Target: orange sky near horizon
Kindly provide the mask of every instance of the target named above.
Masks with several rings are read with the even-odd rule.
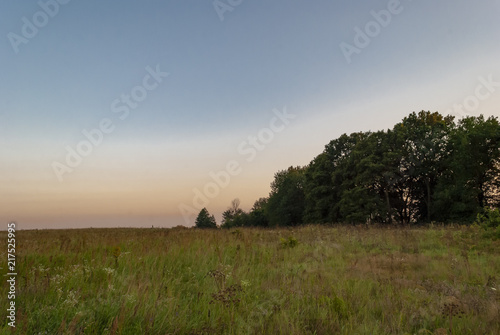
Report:
[[[0,199],[2,199],[1,222],[17,221],[19,229],[100,227],[170,227],[178,225],[194,225],[195,211],[201,209],[199,205],[204,205],[220,224],[221,214],[230,204],[234,198],[240,198],[242,209],[249,210],[257,199],[268,195],[274,173],[293,165],[306,165],[321,152],[326,144],[343,133],[384,129],[390,128],[410,113],[390,111],[406,109],[400,103],[382,99],[380,101],[364,102],[346,106],[344,113],[334,115],[328,112],[328,107],[318,108],[323,111],[322,116],[308,119],[297,119],[281,132],[249,161],[250,155],[243,155],[238,152],[238,146],[269,125],[265,121],[261,128],[248,129],[243,132],[229,132],[208,138],[193,138],[188,141],[173,143],[150,140],[135,142],[111,138],[97,148],[73,171],[64,175],[63,182],[59,182],[51,166],[54,161],[65,162],[61,150],[43,151],[49,145],[44,141],[32,141],[28,139],[9,145],[5,159],[10,159],[10,164],[0,166]],[[207,184],[215,182],[210,174],[226,170],[227,164],[232,161],[238,162],[241,172],[231,178],[227,186],[220,187],[219,192],[205,203],[195,196],[198,190],[203,193]],[[496,95],[483,103],[479,112],[498,117],[500,113],[491,113],[500,103],[500,95]],[[179,207],[183,204],[193,209],[188,218],[184,216]],[[60,143],[49,143],[57,150],[65,147]],[[22,157],[37,157],[38,161],[28,161]],[[445,109],[450,104],[444,104],[440,109]],[[412,92],[416,101],[419,95]]]

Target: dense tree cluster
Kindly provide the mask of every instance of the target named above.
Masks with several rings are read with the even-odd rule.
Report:
[[[290,226],[308,223],[413,223],[437,221],[442,222],[473,222],[477,214],[485,207],[496,208],[500,207],[500,125],[497,117],[469,116],[455,122],[453,117],[424,111],[409,115],[391,129],[384,131],[345,134],[327,144],[323,152],[316,157],[305,167],[291,167],[275,174],[269,197],[259,199],[248,214],[239,208],[239,201],[234,201],[231,207],[223,215],[222,227],[249,226]]]

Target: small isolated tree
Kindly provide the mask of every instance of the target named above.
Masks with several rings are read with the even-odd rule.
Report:
[[[209,214],[208,210],[205,208],[203,208],[198,215],[196,219],[195,224],[196,228],[217,228],[216,221],[214,216]]]

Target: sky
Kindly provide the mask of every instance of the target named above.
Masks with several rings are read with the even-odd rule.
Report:
[[[197,212],[204,206],[218,219],[234,198],[240,198],[242,209],[249,210],[258,198],[267,196],[275,173],[288,167],[308,164],[329,142],[344,133],[388,129],[413,111],[428,110],[461,117],[469,115],[500,116],[500,0],[345,1],[301,0],[131,1],[61,0],[7,1],[0,4],[0,225],[15,221],[19,229],[102,227],[170,227],[178,225],[193,226]]]

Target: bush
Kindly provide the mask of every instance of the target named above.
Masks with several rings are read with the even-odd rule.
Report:
[[[496,209],[491,209],[487,207],[485,207],[482,213],[478,213],[477,216],[476,220],[474,223],[479,225],[480,226],[485,229],[494,229],[498,227],[500,227],[500,212],[498,208]]]
[[[293,237],[289,237],[288,239],[282,238],[280,240],[281,246],[284,248],[292,248],[298,245],[298,243],[299,243],[297,239]]]
[[[492,239],[497,240],[495,239],[500,239],[500,213],[499,209],[492,209],[485,207],[482,213],[478,213],[476,220],[474,224],[479,226],[485,230],[483,237]]]

